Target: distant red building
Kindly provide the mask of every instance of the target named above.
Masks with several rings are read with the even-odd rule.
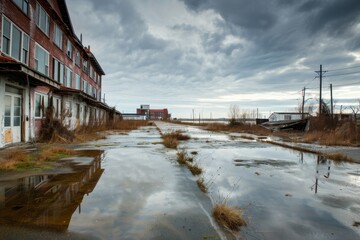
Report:
[[[150,106],[148,105],[141,105],[140,108],[138,108],[136,112],[137,114],[146,115],[149,120],[168,120],[171,118],[171,114],[168,113],[168,109],[164,108],[165,109],[150,109]]]

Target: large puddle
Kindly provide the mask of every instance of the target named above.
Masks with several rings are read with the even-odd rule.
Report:
[[[110,135],[105,139],[81,147],[81,156],[70,159],[63,160],[66,171],[47,171],[20,177],[0,173],[0,239],[46,239],[50,238],[71,239],[233,239],[233,236],[219,229],[210,214],[214,203],[226,200],[229,205],[235,205],[244,209],[244,213],[248,226],[241,229],[238,238],[253,239],[360,239],[360,228],[352,225],[360,220],[360,164],[337,163],[316,155],[303,153],[255,141],[230,137],[226,134],[209,132],[193,127],[158,122],[158,127],[164,132],[179,129],[185,131],[192,138],[178,146],[189,152],[196,152],[195,161],[205,170],[202,175],[209,190],[208,194],[203,193],[197,188],[196,180],[186,168],[179,166],[176,162],[176,151],[167,149],[162,145],[159,133],[156,127],[148,127],[133,131],[127,135],[119,134]]]

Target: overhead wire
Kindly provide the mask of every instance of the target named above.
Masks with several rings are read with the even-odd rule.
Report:
[[[327,77],[340,76],[347,75],[356,74],[360,73],[360,71],[356,72],[345,73],[337,74],[329,75],[325,75],[322,77]]]
[[[352,69],[356,68],[360,68],[360,66],[353,66],[353,67],[339,68],[340,69],[327,70],[327,72],[341,71],[344,70]]]

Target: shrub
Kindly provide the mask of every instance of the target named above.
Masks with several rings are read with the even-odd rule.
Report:
[[[222,226],[226,229],[232,232],[236,232],[240,230],[240,227],[244,226],[248,225],[247,224],[243,218],[241,209],[235,206],[229,206],[227,205],[225,200],[225,202],[216,204],[215,205],[213,209],[213,215],[218,224]]]

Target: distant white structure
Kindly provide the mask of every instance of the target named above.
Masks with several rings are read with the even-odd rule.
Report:
[[[124,120],[147,120],[147,116],[142,114],[128,113],[123,113],[122,116]]]
[[[301,120],[302,118],[302,113],[292,112],[273,112],[269,117],[269,121],[282,121],[297,120]],[[304,118],[308,118],[310,115],[308,113],[304,113]]]

